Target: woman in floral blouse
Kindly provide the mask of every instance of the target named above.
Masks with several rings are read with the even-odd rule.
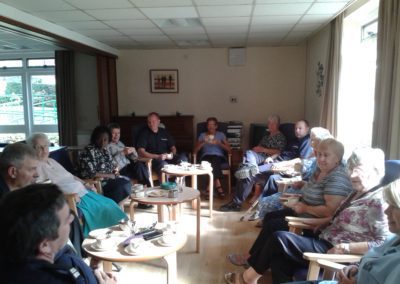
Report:
[[[381,180],[384,175],[384,154],[380,149],[362,148],[354,150],[348,161],[348,170],[354,191],[349,196],[338,209],[332,218],[310,219],[309,224],[322,231],[318,237],[305,237],[290,232],[276,231],[258,250],[250,251],[250,256],[247,261],[250,267],[242,274],[236,273],[227,273],[225,277],[226,283],[249,283],[253,284],[270,268],[272,273],[273,283],[282,283],[291,281],[294,273],[298,268],[307,267],[308,263],[303,257],[303,252],[364,254],[368,249],[382,244],[389,233],[384,211],[387,205],[383,200]]]
[[[107,149],[107,147],[111,138],[111,134],[108,128],[104,126],[97,126],[93,131],[91,135],[90,143],[80,155],[79,162],[79,169],[80,177],[84,179],[93,178],[102,178],[102,186],[104,195],[112,199],[117,203],[122,204],[124,200],[128,197],[131,191],[131,183],[128,178],[119,175],[117,168],[113,163],[112,157]]]

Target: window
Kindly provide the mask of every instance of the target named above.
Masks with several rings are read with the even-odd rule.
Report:
[[[338,132],[337,138],[344,143],[347,157],[356,146],[370,146],[372,141],[372,133],[374,106],[374,97],[375,83],[377,43],[376,39],[378,10],[378,0],[371,0],[357,10],[346,17],[344,21],[341,57],[342,55],[342,63],[340,79],[338,106]]]
[[[0,66],[8,66],[0,69],[0,143],[10,143],[26,139],[27,136],[34,132],[43,132],[49,135],[51,142],[58,144],[58,123],[55,85],[54,62],[54,53],[38,58],[31,58],[26,56],[19,60],[0,60]]]

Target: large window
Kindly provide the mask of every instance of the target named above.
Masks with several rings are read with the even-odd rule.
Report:
[[[371,146],[374,108],[374,97],[375,83],[377,43],[376,38],[377,32],[378,0],[371,0],[345,18],[343,27],[342,48],[341,54],[342,58],[338,106],[338,133],[337,138],[344,143],[346,152],[347,157],[355,147],[364,145]]]
[[[54,62],[54,54],[40,54],[39,57],[27,56],[16,56],[11,59],[2,59],[0,56],[0,143],[8,143],[23,140],[29,135],[34,132],[43,132],[48,134],[52,142],[58,144],[58,124],[55,85]]]

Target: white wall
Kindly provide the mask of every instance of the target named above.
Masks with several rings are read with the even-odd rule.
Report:
[[[209,116],[216,116],[220,121],[236,120],[243,121],[247,129],[250,122],[265,122],[268,114],[277,113],[281,115],[283,121],[293,121],[304,117],[305,80],[306,64],[306,46],[298,47],[263,47],[246,49],[246,65],[242,67],[232,67],[228,65],[228,49],[224,48],[214,49],[168,50],[121,50],[117,63],[118,98],[119,104],[119,115],[130,115],[133,111],[138,115],[145,115],[151,111],[156,111],[163,115],[169,115],[174,114],[178,111],[184,114],[191,114],[195,116],[195,122],[202,121]],[[149,69],[179,69],[179,94],[151,94],[149,88]],[[238,98],[238,103],[229,103],[229,96],[234,96]],[[248,138],[244,140],[246,147]]]
[[[308,40],[307,45],[307,64],[306,83],[305,106],[305,116],[309,121],[311,126],[318,126],[319,124],[320,113],[322,104],[322,97],[324,93],[322,91],[322,96],[320,98],[316,93],[318,76],[317,75],[318,66],[318,62],[322,63],[324,67],[324,87],[323,85],[322,90],[324,89],[326,82],[326,71],[328,60],[328,51],[329,45],[330,28],[328,24],[327,26],[314,36]]]
[[[74,53],[75,61],[75,87],[77,123],[78,145],[86,145],[89,141],[91,131],[99,124],[98,111],[98,89],[97,80],[96,57],[82,53],[76,52]]]

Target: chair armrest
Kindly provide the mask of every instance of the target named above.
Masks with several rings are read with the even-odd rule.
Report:
[[[303,254],[303,258],[310,261],[326,260],[339,263],[348,263],[359,262],[362,257],[362,255],[348,254],[327,254],[313,253],[307,252]]]
[[[78,215],[78,211],[76,205],[76,198],[77,194],[73,193],[71,194],[64,194],[64,196],[69,207],[76,215],[77,217]]]
[[[345,265],[340,264],[335,262],[319,259],[321,260],[317,260],[317,262],[321,268],[323,268],[331,271],[336,272],[342,271],[345,266]]]
[[[88,183],[89,184],[94,185],[94,188],[95,187],[98,194],[102,194],[102,188],[101,181],[104,179],[100,177],[95,177],[91,179],[83,179],[84,183]]]
[[[289,223],[288,221],[289,231],[292,232],[297,233],[302,232],[300,231],[304,229],[308,229],[310,230],[314,229],[314,226],[310,225],[300,222],[290,221]]]
[[[300,222],[304,222],[316,220],[320,219],[318,218],[311,218],[301,217],[291,216],[287,216],[286,215],[285,220],[289,222],[291,221]]]

